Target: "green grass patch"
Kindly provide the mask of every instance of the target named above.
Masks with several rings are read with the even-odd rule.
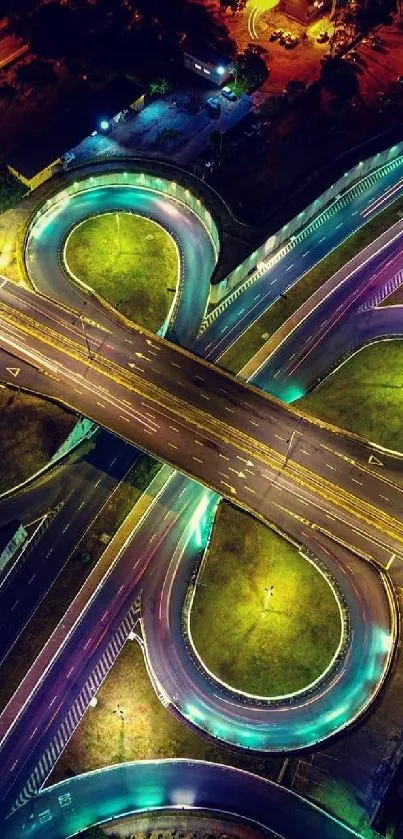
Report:
[[[245,513],[226,503],[220,504],[206,561],[203,569],[191,612],[191,630],[196,649],[208,668],[232,687],[262,696],[276,696],[304,688],[321,674],[330,662],[340,640],[341,624],[339,610],[331,589],[320,573],[287,541]],[[268,596],[267,587],[274,587],[272,598]]]
[[[365,347],[339,368],[311,393],[295,404],[309,413],[392,449],[403,452],[403,426],[402,422],[403,398],[403,340],[380,341]]]
[[[7,490],[29,477],[45,465],[63,442],[76,422],[76,418],[73,414],[53,403],[26,393],[0,388],[0,492]]]
[[[286,293],[286,298],[280,298],[272,304],[266,312],[240,336],[238,340],[224,353],[219,362],[221,367],[236,374],[255,354],[275,331],[326,281],[347,262],[397,221],[403,208],[403,198],[394,203],[355,233],[309,271]],[[398,302],[403,301],[403,292]],[[392,302],[392,297],[388,300]]]
[[[65,257],[67,266],[75,276],[93,289],[119,311],[134,322],[156,332],[160,328],[169,311],[177,284],[179,267],[176,243],[167,231],[148,219],[131,213],[119,212],[90,218],[76,228],[68,239]]]
[[[260,758],[235,753],[203,738],[189,729],[169,712],[159,701],[150,683],[141,651],[137,643],[128,641],[97,695],[98,701],[96,708],[88,710],[57,764],[47,783],[54,783],[74,773],[84,772],[125,761],[168,758],[187,758],[213,761],[227,764],[251,771],[268,778],[275,779],[283,762],[282,758]],[[123,710],[124,721],[115,713],[118,703]]]
[[[380,303],[380,306],[403,305],[403,286],[398,287],[393,293]]]

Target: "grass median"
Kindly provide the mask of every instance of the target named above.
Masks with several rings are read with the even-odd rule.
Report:
[[[0,492],[6,491],[29,477],[48,463],[50,459],[64,441],[76,422],[76,416],[53,403],[27,393],[0,387]]]
[[[165,320],[170,308],[178,281],[179,263],[177,246],[170,234],[159,225],[144,217],[127,212],[105,213],[88,219],[76,227],[67,240],[65,254],[66,267],[77,277],[129,319],[153,331],[157,331]]]
[[[283,323],[326,281],[347,262],[386,230],[398,220],[403,209],[403,198],[393,204],[357,231],[348,237],[344,242],[299,279],[292,288],[287,291],[286,297],[277,299],[263,315],[243,333],[237,341],[224,353],[219,362],[220,366],[229,371],[237,374]],[[401,302],[403,295],[401,291],[396,293],[396,300],[389,302]]]
[[[205,739],[189,729],[172,715],[159,701],[149,681],[141,650],[136,642],[128,641],[97,695],[98,703],[94,709],[89,708],[46,783],[55,783],[71,775],[127,761],[169,758],[187,758],[219,762],[255,772],[270,779],[276,779],[283,761],[281,757],[262,758],[238,754]],[[119,709],[123,711],[124,720],[120,718]]]
[[[263,696],[276,696],[300,690],[320,676],[331,660],[340,640],[341,624],[339,609],[330,586],[316,568],[287,541],[245,513],[226,503],[220,504],[207,557],[199,582],[191,613],[191,631],[196,649],[207,667],[226,683],[237,689]]]
[[[312,392],[295,404],[315,416],[358,434],[365,438],[397,451],[403,452],[403,427],[401,418],[403,406],[403,340],[381,341],[363,348],[345,363]]]

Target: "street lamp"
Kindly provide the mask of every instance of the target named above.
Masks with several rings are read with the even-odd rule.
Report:
[[[266,593],[267,591],[265,604],[264,608],[264,611],[266,611],[270,600],[271,598],[274,594],[274,584],[270,586],[265,588]]]
[[[84,336],[87,349],[88,355],[89,360],[92,360],[93,356],[89,343],[84,321],[83,314],[84,307],[86,306],[87,301],[84,301],[81,310],[78,314]],[[75,325],[76,321],[74,318],[71,324]]]

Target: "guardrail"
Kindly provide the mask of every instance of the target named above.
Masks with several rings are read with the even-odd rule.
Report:
[[[102,186],[131,186],[155,191],[168,195],[173,199],[183,204],[193,211],[206,228],[218,253],[220,249],[220,239],[217,226],[209,210],[205,207],[200,198],[196,197],[190,190],[173,181],[157,176],[147,174],[143,172],[132,171],[128,168],[124,171],[110,171],[93,175],[86,173],[84,177],[70,183],[54,195],[44,201],[40,207],[36,208],[29,220],[26,230],[26,239],[33,226],[53,206],[60,201],[65,201],[82,191]]]

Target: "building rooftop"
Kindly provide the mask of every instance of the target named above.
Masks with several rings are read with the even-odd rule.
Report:
[[[187,43],[184,48],[184,53],[190,56],[195,57],[202,61],[202,62],[218,66],[222,65],[225,67],[232,63],[233,59],[228,55],[223,54],[209,48],[203,47],[193,44]]]
[[[24,177],[29,180],[59,158],[70,149],[74,147],[97,128],[101,119],[110,119],[140,97],[145,92],[126,77],[117,77],[100,89],[88,95],[77,104],[50,123],[37,135],[33,139],[17,148],[8,155],[5,162]]]

